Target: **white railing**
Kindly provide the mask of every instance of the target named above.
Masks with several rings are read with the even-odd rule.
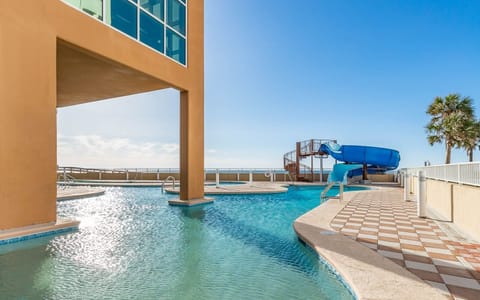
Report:
[[[456,183],[476,186],[480,186],[480,162],[472,162],[468,163],[463,163],[443,165],[439,165],[422,167],[402,169],[401,171],[410,175],[417,176],[418,171],[424,171],[425,177],[427,178],[446,181]]]
[[[344,200],[343,199],[344,185],[342,182],[332,182],[328,184],[328,185],[323,191],[320,196],[320,200],[323,201],[330,197],[327,196],[328,191],[334,186],[337,185],[339,186],[339,192],[338,196],[340,201]]]
[[[166,182],[167,184],[169,180],[172,180],[172,190],[175,190],[175,177],[173,176],[169,176],[163,181],[162,186],[162,192],[165,193],[165,188]]]
[[[66,166],[68,167],[59,166],[57,169],[57,173],[62,174],[65,172],[68,173],[108,173],[154,173],[165,173],[176,174],[180,172],[180,168],[118,168],[110,169],[92,168],[72,167]],[[242,174],[251,172],[255,174],[274,173],[277,175],[279,174],[283,175],[289,173],[281,168],[212,168],[205,168],[204,172],[208,174],[214,174],[218,171],[223,174],[233,174],[240,173]],[[324,173],[327,174],[332,170],[328,168],[324,168]],[[315,174],[319,174],[321,170],[317,169],[313,169]]]

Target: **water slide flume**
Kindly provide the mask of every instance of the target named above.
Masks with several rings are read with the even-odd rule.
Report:
[[[338,161],[345,162],[341,164],[335,164],[332,171],[329,176],[328,182],[337,181],[343,182],[344,184],[348,184],[348,179],[363,173],[365,179],[367,170],[372,170],[374,169],[384,171],[397,169],[400,159],[400,155],[397,150],[385,148],[368,146],[354,145],[341,145],[334,143],[325,143],[320,146],[319,151],[328,154]]]

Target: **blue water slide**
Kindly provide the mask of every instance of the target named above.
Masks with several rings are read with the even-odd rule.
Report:
[[[332,171],[329,175],[328,179],[328,183],[333,182],[341,182],[345,184],[347,184],[348,180],[348,177],[352,177],[354,175],[354,171],[360,170],[361,171],[364,165],[360,164],[335,164]]]
[[[400,159],[400,155],[397,150],[370,146],[346,145],[340,145],[332,143],[325,143],[320,146],[320,151],[328,154],[337,160],[348,163],[355,164],[366,164],[370,166],[382,168],[389,170],[397,169]]]
[[[346,176],[350,177],[354,175],[354,173],[359,173],[354,171],[360,169],[365,165],[369,168],[379,168],[385,170],[392,170],[398,167],[400,159],[399,151],[392,149],[368,146],[350,145],[339,145],[335,143],[326,143],[321,145],[319,151],[327,154],[339,161],[345,162],[347,164],[336,164],[329,178],[329,182],[334,181],[340,181],[346,183]]]

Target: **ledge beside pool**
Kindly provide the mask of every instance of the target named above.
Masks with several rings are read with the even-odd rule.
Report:
[[[58,218],[56,222],[51,222],[53,223],[35,225],[18,228],[7,230],[0,231],[0,245],[4,245],[41,237],[46,236],[78,230],[80,222],[76,220]]]
[[[176,206],[186,206],[188,207],[202,205],[212,203],[214,202],[214,198],[206,197],[205,198],[189,200],[182,200],[178,199],[170,200],[168,201],[169,205]]]

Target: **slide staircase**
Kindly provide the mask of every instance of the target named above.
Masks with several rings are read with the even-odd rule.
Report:
[[[322,158],[328,157],[328,154],[320,151],[320,145],[327,143],[332,142],[336,143],[336,140],[326,139],[310,139],[296,143],[296,149],[289,152],[284,155],[284,168],[289,174],[290,178],[295,181],[313,181],[314,176],[313,171],[313,157]],[[310,157],[311,158],[310,162],[310,166],[302,162],[305,158],[306,159]]]

